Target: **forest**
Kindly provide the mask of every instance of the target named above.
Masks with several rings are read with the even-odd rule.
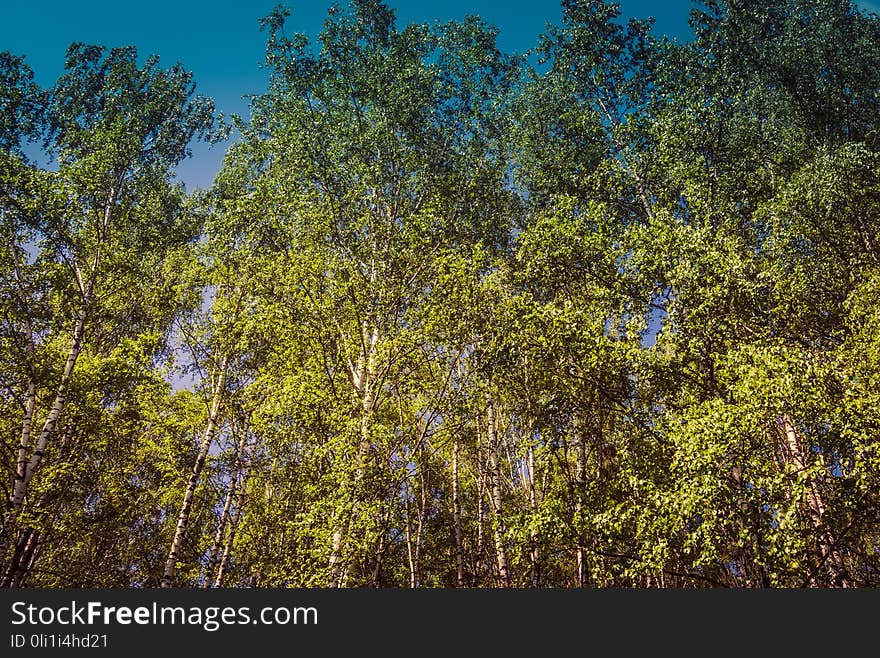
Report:
[[[501,50],[498,29],[475,16],[458,21],[397,25],[394,8],[378,0],[353,0],[330,10],[317,39],[290,31],[290,11],[281,5],[253,27],[265,33],[269,86],[251,97],[249,117],[221,115],[184,67],[127,48],[73,43],[56,83],[43,89],[23,56],[0,52],[0,453],[4,505],[0,533],[0,586],[16,588],[433,588],[728,588],[877,587],[880,581],[880,17],[846,0],[708,0],[694,4],[688,42],[653,35],[651,19],[622,20],[618,6],[598,0],[562,0],[562,17],[521,54]],[[173,173],[196,142],[225,143],[224,162],[210,189],[188,192]]]

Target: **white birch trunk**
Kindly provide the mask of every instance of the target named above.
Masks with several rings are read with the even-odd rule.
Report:
[[[457,435],[453,440],[452,483],[452,497],[456,555],[456,583],[458,587],[464,587],[464,562],[461,519],[461,507],[459,487],[460,487],[459,470],[459,459],[460,447]]]
[[[172,541],[161,582],[161,588],[167,588],[171,586],[191,511],[192,501],[218,425],[220,410],[223,400],[229,362],[229,356],[224,356],[221,364],[217,382],[212,388],[212,401],[207,422],[199,448],[197,458],[192,468],[178,516],[174,537]]]
[[[206,574],[202,584],[204,588],[210,587],[214,577],[213,571],[219,557],[220,547],[223,542],[240,478],[242,473],[247,441],[247,429],[245,428],[236,447],[236,458],[232,476],[227,487],[224,504],[213,540],[206,569]]]
[[[81,309],[75,328],[72,341],[53,404],[40,432],[32,453],[17,475],[13,486],[13,490],[4,522],[4,526],[11,523],[21,509],[30,484],[44,456],[67,400],[67,389],[77,361],[82,349],[82,342],[85,320],[85,310]],[[19,450],[19,460],[23,461],[22,446]],[[30,431],[30,423],[28,423],[28,440]]]
[[[488,402],[487,421],[487,453],[490,482],[490,500],[494,519],[493,528],[493,533],[500,586],[505,587],[510,587],[510,580],[507,557],[503,539],[504,534],[503,511],[503,495],[501,478],[498,460],[498,448],[497,427],[494,404],[490,398]]]
[[[357,365],[350,365],[353,386],[361,398],[360,419],[360,427],[358,440],[357,463],[353,484],[355,493],[349,510],[344,513],[338,527],[334,529],[331,542],[331,551],[328,563],[331,587],[344,587],[347,581],[348,571],[344,556],[346,538],[353,518],[357,515],[359,487],[365,479],[368,461],[372,449],[371,428],[372,415],[375,402],[376,349],[380,337],[378,328],[370,326],[369,321],[365,320],[362,324],[362,346]]]
[[[576,421],[575,428],[577,435],[575,478],[575,516],[577,529],[576,558],[576,581],[578,589],[586,586],[587,582],[586,572],[587,570],[585,550],[583,538],[580,528],[581,518],[583,510],[583,499],[586,489],[586,449],[584,433],[580,423]]]
[[[31,326],[27,324],[29,347],[31,352],[30,375],[21,438],[18,449],[17,464],[13,486],[4,515],[2,530],[3,539],[0,545],[0,556],[6,552],[13,525],[21,510],[31,482],[44,457],[66,403],[68,386],[82,349],[86,318],[98,277],[98,271],[101,261],[101,242],[96,246],[89,277],[85,281],[80,270],[74,263],[74,269],[81,294],[81,298],[73,331],[71,343],[54,400],[29,459],[26,454],[30,445],[36,397],[33,357],[33,338]],[[103,210],[99,234],[103,234],[110,224],[118,193],[118,187],[112,187]],[[18,271],[17,273],[19,286],[23,285]]]
[[[821,562],[825,569],[832,586],[846,588],[851,586],[842,558],[836,547],[836,540],[833,534],[824,524],[823,518],[826,511],[826,506],[818,484],[811,476],[805,480],[807,505],[806,511],[814,527],[818,533]],[[793,465],[796,471],[806,473],[809,465],[805,449],[792,420],[787,416],[783,416],[778,420],[782,432],[784,453],[789,463]]]
[[[533,448],[529,446],[527,452],[526,472],[527,479],[528,495],[530,507],[535,515],[538,511],[537,496],[535,482],[535,476],[534,453]],[[540,567],[540,550],[538,546],[538,535],[536,531],[532,529],[531,534],[532,547],[529,554],[532,571],[532,587],[539,587],[541,578]]]
[[[243,473],[237,495],[234,511],[231,518],[229,531],[227,535],[222,555],[219,562],[216,575],[213,582],[213,587],[218,588],[222,586],[222,581],[227,570],[229,561],[234,543],[236,533],[243,509],[244,496],[245,494],[244,490],[247,479],[248,472],[246,468]]]

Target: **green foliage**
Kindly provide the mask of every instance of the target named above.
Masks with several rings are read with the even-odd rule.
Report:
[[[503,53],[496,29],[475,16],[451,23],[398,26],[393,8],[374,0],[332,7],[317,39],[285,32],[289,11],[281,6],[263,20],[271,87],[255,98],[210,192],[187,196],[170,175],[194,137],[212,141],[227,133],[182,67],[161,68],[155,56],[139,65],[134,49],[71,45],[65,72],[51,90],[39,90],[22,58],[0,53],[0,201],[4,245],[0,258],[0,424],[9,488],[0,579],[8,586],[159,586],[186,496],[193,498],[175,557],[174,585],[284,587],[776,587],[877,586],[880,492],[880,151],[880,20],[845,1],[706,1],[692,11],[693,42],[652,37],[650,20],[620,21],[618,7],[598,0],[565,0],[561,24],[548,27],[532,54]],[[20,442],[33,424],[25,458],[37,454],[36,438],[57,404],[63,405],[20,510],[14,497]],[[23,144],[38,138],[58,160],[57,172],[41,169],[23,157]]]

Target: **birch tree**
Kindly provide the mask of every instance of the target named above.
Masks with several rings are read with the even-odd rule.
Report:
[[[25,316],[30,306],[46,305],[51,311],[51,323],[36,332],[32,320],[24,320],[22,341],[31,357],[21,382],[23,419],[14,478],[4,514],[4,546],[13,540],[32,483],[57,436],[83,352],[96,353],[140,328],[137,322],[146,321],[150,313],[149,285],[162,273],[162,253],[193,238],[194,224],[185,211],[180,188],[171,183],[171,169],[185,156],[192,137],[213,138],[215,125],[211,101],[195,96],[190,75],[179,66],[161,69],[155,56],[139,68],[134,48],[111,49],[75,43],[68,50],[64,73],[44,99],[47,150],[58,160],[58,172],[45,173],[46,182],[41,200],[40,221],[34,222],[27,236],[10,229],[10,254],[19,265],[16,286]],[[45,349],[55,351],[60,362],[36,365],[33,358]],[[162,329],[158,327],[156,348],[162,345]],[[33,278],[24,281],[25,270]]]

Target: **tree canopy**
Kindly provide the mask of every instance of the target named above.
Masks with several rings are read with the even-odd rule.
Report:
[[[0,52],[0,445],[5,483],[0,552],[0,585],[9,587],[875,587],[880,574],[880,18],[844,0],[706,0],[690,13],[694,39],[683,43],[653,34],[651,19],[622,21],[618,6],[598,0],[562,0],[562,16],[523,54],[502,51],[498,29],[479,18],[399,26],[393,8],[377,0],[332,7],[317,39],[287,32],[289,10],[280,6],[262,21],[270,86],[255,96],[210,190],[188,194],[172,173],[194,141],[221,142],[232,126],[196,88],[190,72],[125,49],[73,43],[56,85],[42,90],[23,57]]]

